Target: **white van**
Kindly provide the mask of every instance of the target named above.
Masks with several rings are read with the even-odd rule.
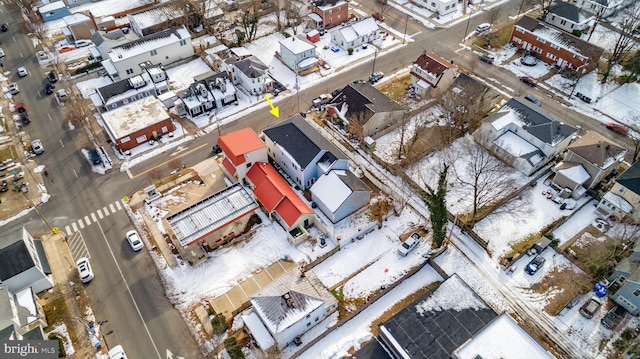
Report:
[[[476,33],[478,34],[482,34],[490,31],[491,27],[492,26],[488,23],[483,23],[479,25],[478,25],[476,29]]]

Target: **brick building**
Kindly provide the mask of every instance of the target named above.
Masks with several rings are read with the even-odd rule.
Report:
[[[312,14],[309,15],[312,20],[316,23],[316,28],[319,30],[329,29],[341,24],[349,19],[348,4],[346,1],[338,0],[321,0],[312,3]]]
[[[510,42],[517,47],[534,53],[541,60],[549,64],[555,64],[563,68],[569,68],[586,74],[596,68],[604,49],[562,31],[542,22],[527,16],[524,16],[515,24],[511,34]]]

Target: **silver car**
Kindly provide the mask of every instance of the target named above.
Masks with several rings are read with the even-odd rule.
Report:
[[[15,83],[11,83],[9,86],[9,91],[11,95],[15,95],[19,93],[19,88],[17,84]]]
[[[37,155],[42,154],[44,151],[44,149],[40,140],[38,139],[31,141],[31,145],[33,152]]]

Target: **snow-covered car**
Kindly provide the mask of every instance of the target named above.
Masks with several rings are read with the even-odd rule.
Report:
[[[414,232],[403,242],[402,243],[398,249],[398,253],[403,256],[407,256],[409,252],[411,252],[417,245],[420,238],[419,234]]]
[[[93,272],[88,258],[84,257],[79,259],[76,263],[77,269],[82,283],[87,283],[91,281],[94,277],[94,273]]]
[[[595,296],[593,296],[589,298],[589,299],[580,309],[580,314],[589,319],[593,318],[593,317],[602,304],[602,300]]]
[[[532,275],[536,273],[544,264],[546,261],[546,259],[540,255],[538,255],[528,263],[524,269],[527,274]]]
[[[377,82],[384,77],[384,73],[380,71],[378,71],[373,73],[370,75],[369,80],[370,83],[373,84]]]
[[[18,67],[17,72],[20,77],[24,77],[28,75],[28,72],[25,67]]]
[[[129,244],[134,251],[140,251],[143,247],[144,246],[138,234],[135,230],[131,230],[126,233],[126,238]]]

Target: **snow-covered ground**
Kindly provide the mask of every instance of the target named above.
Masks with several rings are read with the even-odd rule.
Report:
[[[188,88],[190,84],[194,82],[194,77],[213,70],[200,58],[175,67],[166,68],[167,77],[168,75],[171,90],[177,93]]]

